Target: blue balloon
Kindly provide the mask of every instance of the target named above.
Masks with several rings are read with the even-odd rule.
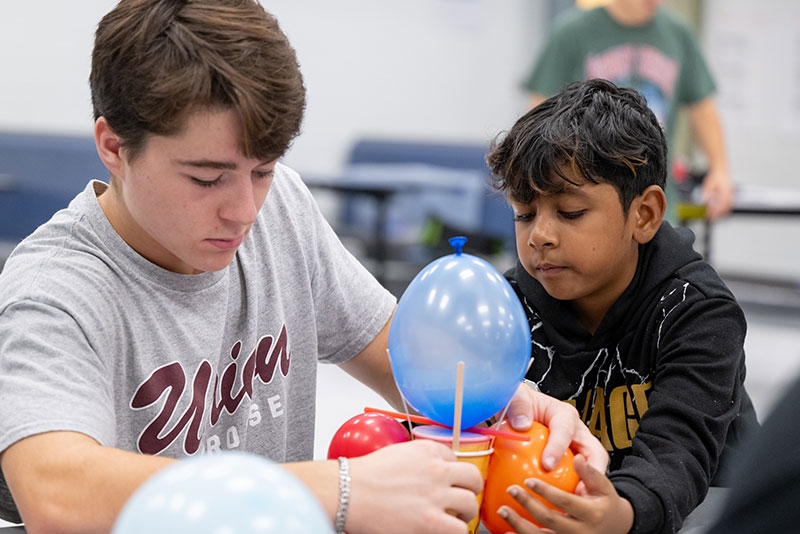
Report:
[[[436,259],[420,271],[401,296],[389,331],[389,357],[397,386],[408,404],[421,414],[442,424],[453,427],[458,362],[463,361],[464,367],[461,428],[465,429],[480,423],[503,409],[516,391],[528,367],[531,354],[530,328],[522,305],[507,280],[489,263],[477,257],[460,252],[466,238],[450,238],[457,253]]]
[[[205,454],[176,462],[154,475],[137,490],[125,505],[113,528],[113,534],[135,534],[161,532],[176,534],[231,533],[333,533],[332,525],[318,500],[299,479],[275,462],[253,454],[238,452],[224,452],[216,454]]]

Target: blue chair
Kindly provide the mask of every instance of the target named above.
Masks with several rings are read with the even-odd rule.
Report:
[[[441,169],[442,173],[450,171],[467,171],[478,177],[483,184],[481,201],[473,218],[478,221],[477,226],[463,231],[469,237],[470,233],[480,234],[481,238],[486,238],[500,240],[505,248],[511,250],[514,246],[514,234],[513,213],[503,197],[488,188],[489,170],[485,160],[489,144],[473,143],[439,142],[381,139],[360,139],[352,148],[347,163],[351,170],[360,166],[392,165],[396,166],[411,165],[425,165],[430,169]],[[355,224],[353,209],[353,198],[343,203],[342,221],[346,224]],[[447,226],[457,231],[458,224],[450,222]],[[441,213],[446,214],[449,206],[442,206]]]
[[[10,132],[0,132],[0,241],[17,242],[27,236],[59,210],[67,206],[71,199],[84,188],[90,179],[107,179],[108,171],[98,157],[93,137],[87,136],[76,136]]]

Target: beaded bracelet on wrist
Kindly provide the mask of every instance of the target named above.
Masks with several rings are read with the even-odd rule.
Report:
[[[349,466],[349,460],[345,457],[338,457],[339,469],[339,500],[335,520],[335,530],[336,534],[343,534],[344,532],[346,519],[350,497],[350,484],[351,480]]]

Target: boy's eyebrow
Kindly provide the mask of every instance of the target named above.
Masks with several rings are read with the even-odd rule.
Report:
[[[587,197],[588,195],[582,187],[572,184],[568,182],[564,181],[558,189],[558,190],[548,193],[540,193],[534,196],[538,196],[542,195],[552,197],[566,196]]]
[[[235,170],[238,166],[232,162],[218,161],[205,159],[193,160],[181,160],[179,159],[174,161],[181,165],[201,168],[205,168],[221,170]]]
[[[234,162],[220,161],[206,159],[192,160],[186,160],[176,159],[175,162],[183,166],[187,166],[220,170],[236,170],[238,165]],[[262,166],[271,163],[271,161],[263,161],[256,166]]]
[[[563,188],[558,194],[572,195],[579,196],[587,196],[587,194],[582,187],[576,186],[572,184],[565,183]]]

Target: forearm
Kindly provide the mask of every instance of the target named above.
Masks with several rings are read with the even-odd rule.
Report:
[[[108,532],[128,499],[145,480],[175,460],[138,454],[102,446],[86,435],[68,432],[51,432],[26,438],[8,448],[0,458],[0,464],[28,532]]]
[[[692,105],[688,109],[692,131],[694,132],[696,141],[706,157],[708,165],[710,171],[727,173],[728,169],[724,140],[724,136],[721,121],[715,105],[710,97]]]
[[[326,461],[285,463],[281,465],[302,481],[314,494],[331,520],[332,525],[335,518],[339,501],[339,466],[337,460],[328,460]]]
[[[689,112],[693,129],[696,134],[697,142],[706,155],[708,167],[708,171],[703,181],[703,191],[702,200],[706,207],[706,216],[713,220],[726,215],[733,209],[735,198],[734,189],[729,174],[726,157],[721,123],[715,106],[710,98],[706,98],[690,107]]]
[[[392,406],[395,410],[405,413],[405,408],[402,397],[387,362],[387,369],[379,373],[364,373],[364,369],[357,364],[358,356],[352,360],[339,365],[343,370],[377,393]]]
[[[611,475],[610,479],[618,494],[630,506],[631,534],[675,531],[675,524],[671,521],[667,521],[667,515],[666,510],[658,495],[652,492],[638,481],[632,478],[615,476]]]
[[[669,320],[658,322],[661,333],[657,369],[647,401],[647,407],[631,444],[631,453],[609,475],[620,493],[630,500],[636,512],[636,525],[649,532],[658,519],[663,517],[664,532],[672,532],[704,498],[717,469],[731,425],[741,413],[741,401],[738,393],[741,389],[745,324],[744,316],[737,304],[730,298],[711,298],[693,288],[681,297],[682,305],[672,309]]]

